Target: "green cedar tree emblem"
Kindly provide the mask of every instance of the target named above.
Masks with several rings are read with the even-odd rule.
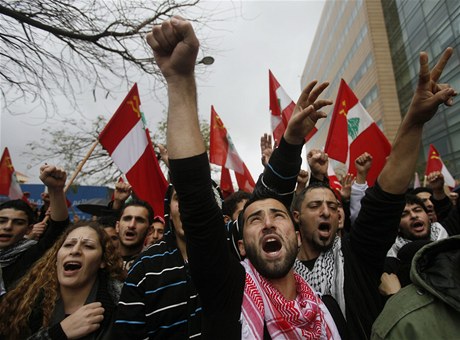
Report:
[[[353,140],[357,137],[359,130],[359,126],[360,118],[352,118],[348,119],[348,134]]]

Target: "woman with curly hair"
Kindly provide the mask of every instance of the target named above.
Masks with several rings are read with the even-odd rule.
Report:
[[[115,250],[108,236],[97,222],[82,221],[68,228],[56,243],[31,269],[14,288],[4,296],[0,304],[0,338],[11,339],[88,339],[101,339],[109,330],[113,313],[119,297],[124,276],[121,258]]]

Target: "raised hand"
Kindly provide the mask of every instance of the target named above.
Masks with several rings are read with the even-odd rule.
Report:
[[[194,74],[196,59],[199,48],[199,42],[192,27],[191,23],[178,16],[175,16],[169,20],[164,21],[161,25],[155,25],[146,38],[153,51],[154,57],[157,64],[166,80],[169,98],[167,140],[169,159],[185,158],[203,153],[206,151],[199,124],[198,117],[196,86]]]
[[[306,186],[309,179],[309,172],[305,170],[300,170],[298,175],[297,178],[297,184],[295,193],[299,195]]]
[[[429,69],[428,56],[426,52],[420,52],[420,69],[418,85],[415,91],[408,113],[414,124],[423,124],[430,120],[433,117],[437,110],[439,105],[443,103],[448,106],[453,106],[453,99],[457,94],[457,92],[447,84],[438,83],[440,77],[446,64],[453,53],[453,49],[449,46],[445,51],[438,62],[432,70]]]
[[[95,302],[83,306],[71,314],[60,323],[63,330],[69,340],[81,338],[97,330],[104,318],[103,316],[104,310],[100,302]]]
[[[317,121],[322,118],[327,117],[326,113],[320,110],[324,107],[333,103],[329,100],[318,100],[319,95],[326,89],[329,84],[327,81],[317,86],[317,81],[313,81],[307,85],[302,92],[297,102],[293,113],[284,134],[284,138],[288,143],[296,145],[303,144],[305,136],[314,128]]]
[[[365,152],[359,156],[355,159],[355,165],[357,172],[357,178],[356,176],[357,183],[363,184],[366,183],[366,179],[369,171],[372,165],[372,159],[373,161],[372,155],[366,152]]]
[[[63,189],[67,178],[67,175],[64,169],[55,166],[50,164],[45,164],[40,167],[40,173],[39,177],[42,182],[47,186],[49,190],[56,189]]]
[[[130,184],[125,182],[117,182],[115,186],[114,195],[113,205],[113,209],[117,210],[121,208],[125,201],[128,199],[132,192],[132,188]]]
[[[328,155],[322,151],[318,149],[311,149],[307,154],[307,161],[310,167],[312,174],[312,176],[321,181],[327,176],[328,164]]]
[[[444,175],[439,171],[434,171],[430,173],[429,173],[427,177],[427,187],[431,188],[433,191],[433,197],[437,200],[441,200],[445,198],[446,194],[444,190],[444,186],[445,182]]]
[[[39,177],[42,182],[46,185],[48,189],[49,203],[50,213],[49,215],[52,220],[57,221],[65,221],[68,217],[68,212],[64,190],[65,184],[67,177],[66,172],[61,168],[51,165],[45,164],[40,167],[40,173]]]
[[[167,81],[176,76],[193,75],[199,46],[199,42],[190,23],[179,16],[175,16],[168,20],[164,21],[161,25],[155,25],[146,38],[154,53],[155,60],[157,64]]]
[[[262,165],[265,167],[267,165],[273,151],[272,135],[265,133],[264,134],[260,139],[261,159]]]
[[[383,190],[389,193],[398,194],[403,194],[406,190],[414,174],[422,137],[424,124],[434,116],[437,110],[439,105],[443,103],[448,106],[453,105],[453,97],[457,95],[457,92],[447,84],[439,84],[438,81],[446,64],[453,53],[453,49],[448,47],[434,68],[430,72],[428,61],[428,55],[424,52],[420,52],[420,68],[418,84],[408,111],[401,123],[389,156],[386,163],[379,176],[378,182]]]
[[[354,179],[354,175],[349,173],[342,177],[340,181],[342,185],[342,187],[340,190],[340,194],[343,200],[347,201],[350,200],[351,194],[351,189]]]
[[[444,176],[440,171],[434,171],[430,173],[429,173],[427,177],[427,186],[434,190],[443,190],[444,184],[445,183]]]

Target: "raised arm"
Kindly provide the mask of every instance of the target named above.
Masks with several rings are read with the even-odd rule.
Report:
[[[168,154],[170,159],[180,159],[195,156],[205,152],[205,145],[200,130],[197,109],[196,87],[194,71],[199,46],[199,42],[190,23],[175,15],[173,18],[153,27],[152,32],[147,35],[147,40],[153,51],[156,62],[166,80],[169,100],[167,139]]]
[[[307,156],[307,161],[311,170],[311,177],[310,181],[315,181],[324,182],[329,180],[327,174],[329,161],[328,159],[328,155],[322,151],[318,149],[313,149],[308,151]]]
[[[202,336],[211,339],[218,338],[223,334],[235,339],[242,332],[239,321],[245,274],[244,269],[230,252],[227,245],[226,232],[222,212],[217,203],[213,192],[209,164],[199,126],[196,97],[196,87],[194,77],[194,70],[199,44],[192,27],[190,23],[177,16],[159,26],[155,26],[147,39],[154,52],[156,61],[167,81],[169,102],[167,140],[171,178],[178,197],[180,216],[185,234],[189,267],[193,282],[199,294],[202,306]],[[213,334],[216,329],[220,334]]]
[[[317,81],[313,81],[305,87],[300,96],[282,139],[279,144],[278,148],[274,149],[262,175],[257,182],[253,195],[260,197],[271,197],[275,196],[288,206],[292,200],[301,164],[301,152],[304,142],[305,136],[312,130],[319,119],[326,117],[326,114],[321,110],[326,106],[333,103],[329,100],[317,99],[329,84],[327,82],[317,85]]]
[[[130,196],[132,193],[132,188],[130,184],[125,182],[118,182],[115,184],[114,197],[112,207],[112,209],[117,210],[121,209],[123,206],[125,202]]]
[[[408,111],[401,124],[394,141],[390,155],[378,179],[379,186],[386,192],[396,194],[401,194],[405,192],[412,178],[415,168],[421,142],[423,127],[436,113],[439,105],[443,103],[448,106],[453,105],[453,97],[457,95],[457,92],[447,84],[439,84],[438,81],[446,64],[453,53],[453,49],[448,47],[434,68],[430,71],[426,52],[420,52],[420,68],[418,84]]]
[[[457,93],[447,85],[437,83],[444,67],[453,52],[449,47],[431,72],[428,65],[428,57],[423,51],[420,55],[420,70],[419,81],[410,106],[408,112],[401,123],[389,157],[376,182],[373,187],[368,189],[361,201],[361,209],[350,234],[350,238],[352,249],[363,264],[367,264],[374,272],[376,277],[380,277],[387,251],[391,246],[396,238],[402,212],[405,204],[404,195],[415,171],[415,166],[419,152],[424,124],[430,120],[436,112],[439,105],[443,103],[449,106],[453,104],[453,98]]]
[[[53,165],[48,165],[46,164],[40,167],[40,180],[47,186],[50,199],[50,218],[54,221],[65,221],[68,217],[68,212],[64,190],[66,179],[66,172],[61,168],[59,168]]]
[[[273,151],[274,146],[272,142],[272,137],[270,134],[264,133],[264,134],[260,139],[261,158],[261,162],[264,167],[267,165]]]
[[[361,200],[364,196],[365,192],[368,187],[366,179],[367,179],[367,175],[371,167],[372,163],[372,156],[366,152],[356,158],[355,162],[355,166],[357,171],[356,181],[352,185],[351,189],[350,210],[350,217],[352,225],[356,219],[361,208]]]

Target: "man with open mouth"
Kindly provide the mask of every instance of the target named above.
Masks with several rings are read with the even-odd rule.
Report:
[[[154,217],[154,212],[150,205],[144,201],[135,199],[125,203],[121,210],[119,220],[116,224],[116,231],[118,232],[120,245],[119,249],[124,263],[124,269],[128,271],[134,261],[142,251],[146,237],[151,230]]]
[[[306,188],[295,199],[292,206],[294,216],[299,225],[302,242],[302,249],[299,260],[295,264],[295,268],[317,291],[334,297],[346,319],[349,336],[354,339],[369,339],[373,323],[383,307],[383,300],[378,289],[387,253],[395,241],[399,231],[407,237],[415,238],[426,238],[430,229],[428,215],[424,212],[426,219],[421,219],[414,215],[406,224],[400,225],[403,210],[411,216],[405,200],[405,194],[414,172],[424,124],[434,116],[440,104],[453,105],[453,99],[458,93],[447,84],[437,84],[443,69],[453,52],[453,48],[447,48],[431,72],[428,63],[428,56],[424,52],[420,54],[420,79],[408,112],[402,121],[390,155],[374,186],[368,189],[361,201],[361,208],[349,234],[341,238],[336,235],[339,220],[336,201],[332,191],[315,185]]]
[[[247,258],[240,263],[231,253],[228,247],[222,212],[214,198],[208,158],[202,137],[199,129],[194,72],[199,43],[190,23],[177,16],[156,26],[146,38],[154,52],[155,59],[168,84],[169,106],[167,140],[171,178],[178,197],[180,214],[187,244],[187,252],[192,279],[202,301],[202,336],[211,339],[260,339],[264,337],[292,339],[315,338],[336,339],[340,337],[331,316],[319,298],[302,278],[294,272],[292,266],[297,255],[300,239],[288,207],[295,187],[297,172],[289,173],[301,164],[300,157],[286,163],[279,169],[266,168],[242,213],[241,233],[243,237],[238,243],[239,249]],[[307,86],[302,93],[278,149],[274,151],[272,157],[286,159],[280,149],[288,153],[300,151],[304,142],[304,136],[312,130],[317,120],[325,116],[321,109],[332,102],[317,98],[329,84],[314,81]],[[276,192],[271,189],[274,181],[281,181],[280,176],[290,178],[283,191]]]

